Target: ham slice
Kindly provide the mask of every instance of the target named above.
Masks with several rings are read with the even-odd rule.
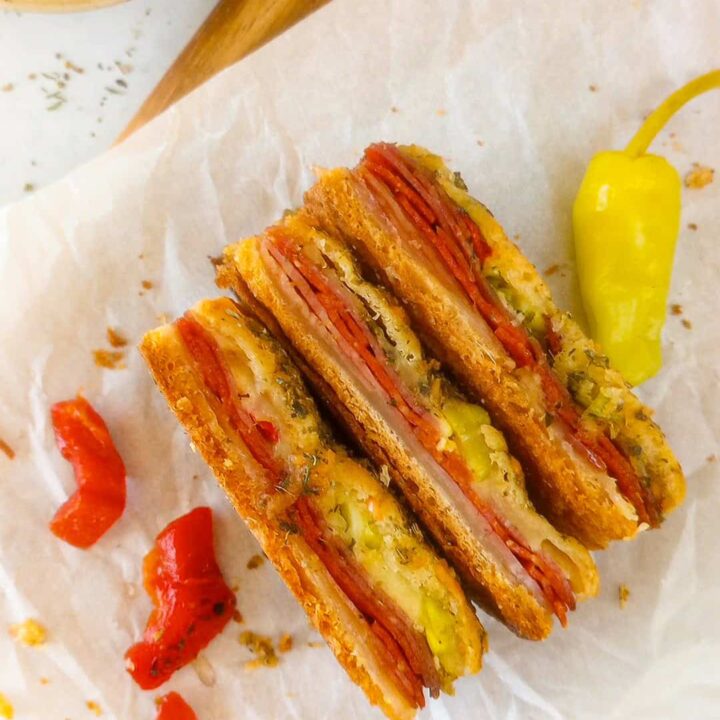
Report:
[[[492,253],[480,230],[471,219],[445,192],[428,171],[406,156],[394,145],[381,143],[370,146],[356,172],[381,207],[393,209],[386,213],[392,223],[402,213],[404,223],[414,227],[414,241],[419,236],[425,240],[422,250],[427,258],[429,249],[454,279],[461,290],[494,332],[495,336],[519,367],[528,367],[539,375],[545,397],[547,410],[559,422],[572,445],[596,468],[608,473],[616,482],[619,491],[635,508],[639,520],[655,527],[659,522],[659,514],[655,503],[627,457],[606,433],[590,432],[581,421],[582,412],[551,368],[549,358],[561,350],[561,339],[554,331],[547,334],[547,352],[515,321],[488,284],[482,272],[483,263]],[[396,222],[396,230],[401,233],[402,225]]]

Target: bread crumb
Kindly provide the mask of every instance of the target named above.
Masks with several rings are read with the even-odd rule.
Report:
[[[278,665],[279,661],[270,638],[250,631],[245,631],[240,635],[239,642],[249,648],[252,653],[256,655],[256,659],[245,664],[246,669],[255,669],[263,666],[268,667],[274,667]]]
[[[106,331],[108,341],[111,346],[115,348],[124,347],[128,344],[128,341],[124,335],[111,327],[108,327]]]
[[[65,68],[74,72],[78,74],[82,74],[85,72],[84,68],[78,66],[69,60],[66,60],[65,64]]]
[[[618,591],[618,595],[620,607],[622,610],[626,605],[630,596],[630,591],[628,587],[624,584],[620,584]]]
[[[437,116],[442,117],[447,115],[447,111],[445,109],[441,108],[439,109],[437,109],[436,112]]]
[[[708,463],[712,463],[717,462],[718,458],[716,454],[712,454],[708,456],[707,457],[706,459]]]
[[[476,142],[477,145],[481,147],[485,146],[484,145],[484,141],[479,139]]]
[[[232,618],[236,623],[241,624],[245,621],[242,614],[239,610],[235,610],[233,613]]]
[[[0,717],[8,720],[12,720],[14,717],[14,709],[12,705],[6,696],[2,693],[0,693]]]
[[[594,93],[598,91],[598,86],[594,84],[590,84],[588,87],[589,91]]]
[[[125,357],[124,353],[120,351],[110,351],[102,349],[93,350],[93,355],[96,366],[114,370],[127,368],[124,361]]]
[[[99,717],[103,714],[103,712],[99,704],[92,700],[86,701],[86,706],[90,712]]]
[[[391,110],[392,113],[398,113],[399,111],[399,109],[395,106],[391,106],[390,110]]]
[[[147,290],[152,289],[154,285],[153,285],[152,281],[146,280],[142,280],[141,284],[143,288]]]
[[[282,653],[287,653],[292,649],[293,645],[293,637],[289,634],[283,634],[280,639],[278,645],[278,650]]]
[[[11,83],[7,83],[0,88],[3,92],[10,92],[14,89],[14,85]]]
[[[47,633],[45,627],[32,618],[18,624],[11,625],[10,630],[11,636],[19,642],[28,646],[38,646],[43,645],[46,641]]]
[[[681,323],[686,329],[690,330],[692,329],[692,325],[691,321],[685,318],[681,319]]]
[[[192,664],[197,675],[201,682],[207,687],[213,687],[216,682],[216,675],[212,665],[203,654],[200,654]]]
[[[264,559],[261,555],[255,554],[248,561],[246,567],[251,570],[260,567],[264,563]]]
[[[693,163],[693,168],[687,172],[684,179],[684,183],[687,188],[694,189],[700,189],[712,183],[714,178],[714,169],[707,166],[700,165],[699,163]]]
[[[560,265],[556,263],[551,265],[542,272],[546,276],[551,276],[557,273],[560,269]]]
[[[41,677],[40,676],[39,681],[41,685],[46,685],[50,684],[50,682],[49,678],[45,677]]]
[[[10,445],[0,438],[0,451],[4,453],[11,461],[15,456],[15,452]]]
[[[315,649],[324,647],[322,642],[314,641],[310,641],[308,642],[307,643],[307,647],[313,648]]]
[[[681,315],[683,311],[682,305],[675,303],[671,305],[671,311],[672,315]]]
[[[687,228],[692,231],[696,231],[698,229],[698,225],[696,223],[692,222],[691,222],[687,224]]]

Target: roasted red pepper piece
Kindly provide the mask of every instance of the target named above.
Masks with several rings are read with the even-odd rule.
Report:
[[[198,720],[196,715],[192,709],[180,695],[174,691],[168,694],[159,698],[157,702],[158,708],[158,713],[155,720]]]
[[[236,603],[235,596],[225,582],[216,561],[213,546],[212,513],[209,507],[200,507],[170,523],[158,536],[154,547],[146,557],[144,563],[144,579],[146,589],[155,607],[149,618],[142,641],[132,646],[126,653],[126,668],[142,689],[153,689],[165,682],[175,671],[192,661],[223,629],[232,616]]]
[[[63,457],[72,464],[78,488],[74,495],[59,508],[50,524],[50,529],[57,537],[79,548],[86,548],[92,545],[117,521],[124,511],[126,499],[126,473],[123,461],[115,447],[105,422],[85,399],[79,396],[75,399],[56,403],[50,411],[58,447]]]

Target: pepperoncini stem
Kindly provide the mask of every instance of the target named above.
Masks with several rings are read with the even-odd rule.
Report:
[[[720,70],[714,70],[694,79],[673,93],[659,106],[650,114],[638,131],[630,141],[625,149],[625,153],[632,157],[638,157],[646,152],[649,146],[658,133],[676,112],[695,97],[712,89],[720,88]]]

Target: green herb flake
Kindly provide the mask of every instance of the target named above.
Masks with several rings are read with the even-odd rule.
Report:
[[[468,191],[468,188],[466,184],[461,175],[461,173],[456,171],[457,172],[453,172],[453,177],[452,181],[455,186],[456,187],[464,191]]]

